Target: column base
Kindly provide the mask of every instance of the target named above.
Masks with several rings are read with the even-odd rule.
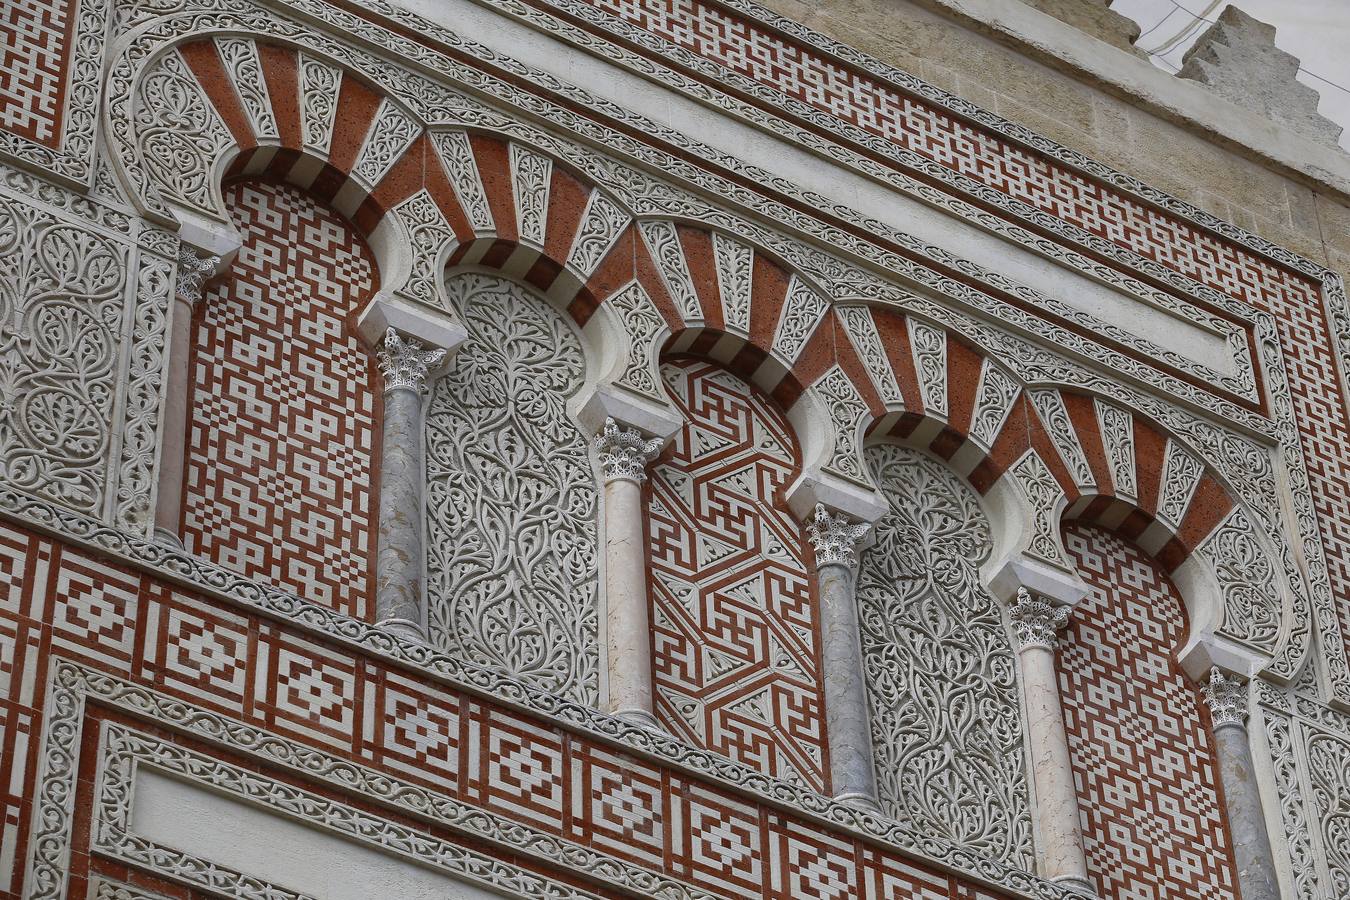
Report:
[[[1079,876],[1071,875],[1051,879],[1054,883],[1082,896],[1096,898],[1097,896],[1096,887],[1087,879]]]
[[[171,547],[181,550],[186,549],[179,535],[174,532],[159,526],[155,526],[153,530],[153,543]]]
[[[390,632],[403,639],[422,644],[427,643],[427,639],[421,624],[402,618],[391,618],[376,623],[376,627]]]
[[[835,795],[832,799],[836,802],[843,803],[873,814],[882,815],[882,810],[876,799],[867,794],[858,792],[847,792]]]
[[[652,731],[664,731],[653,714],[645,710],[637,709],[626,709],[612,712],[611,715],[633,725]]]

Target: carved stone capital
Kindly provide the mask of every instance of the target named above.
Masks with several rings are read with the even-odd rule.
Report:
[[[611,417],[607,417],[603,426],[594,439],[605,481],[624,478],[641,483],[646,480],[646,467],[660,452],[662,444],[661,438],[648,438],[635,428],[623,428]]]
[[[815,551],[816,567],[819,568],[836,563],[851,568],[856,564],[856,553],[862,540],[867,534],[871,526],[867,523],[857,522],[842,514],[831,512],[822,503],[818,503],[807,526],[807,536]]]
[[[1009,607],[1010,618],[1018,648],[1039,647],[1053,650],[1057,643],[1057,632],[1067,624],[1072,608],[1057,604],[1032,592],[1023,587],[1019,587],[1015,601]]]
[[[420,394],[427,392],[427,374],[445,360],[446,350],[425,348],[417,341],[404,338],[391,326],[386,332],[377,355],[378,366],[385,379],[385,390],[408,389]]]
[[[1233,725],[1244,726],[1248,710],[1247,690],[1245,683],[1238,679],[1227,675],[1218,667],[1212,667],[1208,680],[1203,685],[1202,694],[1211,714],[1212,721],[1215,728],[1225,725]]]
[[[205,282],[212,276],[220,262],[220,256],[199,256],[195,250],[186,246],[180,246],[178,258],[178,269],[176,285],[176,295],[190,304],[194,304],[201,299]]]

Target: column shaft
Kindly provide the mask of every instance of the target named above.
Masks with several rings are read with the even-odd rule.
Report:
[[[662,441],[646,437],[635,428],[625,427],[609,416],[594,440],[605,483],[606,642],[608,666],[608,712],[635,724],[652,728],[660,727],[654,713],[653,669],[651,646],[649,599],[647,592],[647,554],[642,489],[646,467],[660,451]]]
[[[876,808],[877,794],[868,702],[865,683],[853,570],[845,564],[834,563],[819,567],[817,572],[822,636],[821,656],[830,762],[831,788],[836,799]]]
[[[162,432],[162,447],[159,467],[154,527],[156,539],[181,544],[180,536],[187,437],[187,423],[193,387],[189,365],[191,351],[193,301],[179,293],[175,299],[168,353]]]
[[[425,615],[423,607],[423,494],[424,472],[421,395],[414,389],[399,386],[384,393],[383,437],[379,484],[378,543],[376,571],[376,617],[378,623],[419,639],[425,635]]]
[[[1090,889],[1082,836],[1080,816],[1056,673],[1053,647],[1030,643],[1021,650],[1021,680],[1027,719],[1027,728],[1040,836],[1040,860],[1044,877]]]
[[[1278,900],[1280,895],[1274,859],[1256,777],[1246,724],[1249,688],[1242,680],[1214,667],[1203,687],[1202,694],[1211,714],[1218,763],[1242,900]]]
[[[818,503],[807,526],[807,537],[813,545],[822,638],[821,661],[830,762],[831,792],[839,800],[874,810],[878,808],[869,712],[862,657],[860,627],[855,594],[856,550],[871,526],[855,521]]]
[[[445,362],[445,349],[423,347],[419,342],[405,339],[392,327],[387,330],[376,358],[385,380],[376,567],[376,623],[415,641],[426,639],[423,537],[425,467],[422,407],[430,371]]]
[[[655,726],[649,602],[647,588],[645,533],[640,482],[630,478],[615,477],[605,483],[605,530],[609,712],[640,724]]]
[[[1218,761],[1228,817],[1230,837],[1233,844],[1242,900],[1279,900],[1279,890],[1272,851],[1255,776],[1254,763],[1245,726],[1234,723],[1215,727],[1214,731]]]

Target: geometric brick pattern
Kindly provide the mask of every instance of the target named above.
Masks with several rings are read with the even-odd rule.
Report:
[[[1148,557],[1119,537],[1094,527],[1074,524],[1065,528],[1065,544],[1090,592],[1075,609],[1060,645],[1058,664],[1061,693],[1090,873],[1103,900],[1158,898],[1209,900],[1238,897],[1208,718],[1201,713],[1199,693],[1171,658],[1187,632],[1185,611],[1176,588]]]
[[[0,522],[0,773],[0,858],[14,864],[0,873],[0,894],[17,894],[28,855],[46,679],[54,653],[331,754],[417,784],[506,819],[588,847],[691,885],[697,891],[752,900],[848,896],[872,900],[998,897],[875,843],[847,836],[669,765],[629,755],[560,726],[297,632],[294,627],[116,566],[100,563],[78,550]],[[71,896],[85,896],[80,873],[89,860],[81,847],[71,860]],[[155,888],[166,896],[190,896],[180,888]],[[132,871],[131,880],[154,885],[146,873]],[[85,737],[95,740],[99,729],[86,722]],[[102,646],[92,636],[107,636],[112,645]]]
[[[716,364],[685,358],[662,364],[663,378],[685,422],[666,454],[652,470],[649,515],[654,657],[657,716],[672,733],[758,770],[824,791],[825,737],[817,645],[817,622],[800,529],[781,497],[800,464],[796,443],[785,417],[763,395]]]
[[[59,147],[67,71],[78,0],[7,0],[0,9],[0,128],[53,148]]]
[[[226,204],[244,241],[227,279],[203,297],[196,334],[193,405],[187,464],[184,540],[190,550],[240,573],[279,585],[310,601],[362,619],[369,618],[373,515],[372,460],[378,399],[372,384],[373,358],[346,323],[374,290],[375,271],[369,251],[347,223],[293,187],[242,181],[225,189]]]

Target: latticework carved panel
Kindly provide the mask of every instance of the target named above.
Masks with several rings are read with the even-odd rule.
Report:
[[[373,539],[372,462],[378,397],[372,386],[372,357],[345,323],[373,292],[375,275],[369,250],[342,219],[292,187],[240,182],[225,190],[227,207],[244,240],[227,279],[203,298],[195,337],[194,392],[187,463],[184,540],[188,548],[245,575],[271,581],[308,599],[362,619],[368,618]]]
[[[661,374],[685,423],[662,459],[653,467],[649,505],[654,657],[658,717],[671,732],[756,769],[818,789],[824,788],[825,740],[818,658],[818,628],[799,526],[783,503],[782,493],[800,464],[796,441],[783,414],[753,388],[715,364],[686,359],[664,363]]]
[[[598,698],[597,492],[586,441],[567,413],[566,402],[585,381],[585,358],[580,340],[562,313],[510,282],[480,274],[454,278],[448,288],[470,337],[434,388],[427,415],[428,483],[428,597],[432,639],[450,652],[592,705]]]
[[[1146,897],[1195,898],[1237,898],[1237,890],[1211,735],[1199,709],[1200,695],[1171,657],[1186,634],[1186,615],[1177,589],[1141,551],[1114,535],[1093,527],[1072,525],[1065,529],[1065,545],[1090,591],[1074,611],[1058,652],[1061,691],[1090,872],[1104,900]]]
[[[908,820],[971,851],[1023,866],[1030,865],[1030,824],[1023,761],[1022,731],[1012,654],[998,604],[980,583],[979,568],[992,551],[990,526],[972,490],[945,466],[914,450],[883,443],[867,449],[866,458],[873,478],[888,502],[889,511],[875,526],[876,543],[862,555],[857,584],[862,640],[871,708],[879,794],[884,809],[895,818]]]

